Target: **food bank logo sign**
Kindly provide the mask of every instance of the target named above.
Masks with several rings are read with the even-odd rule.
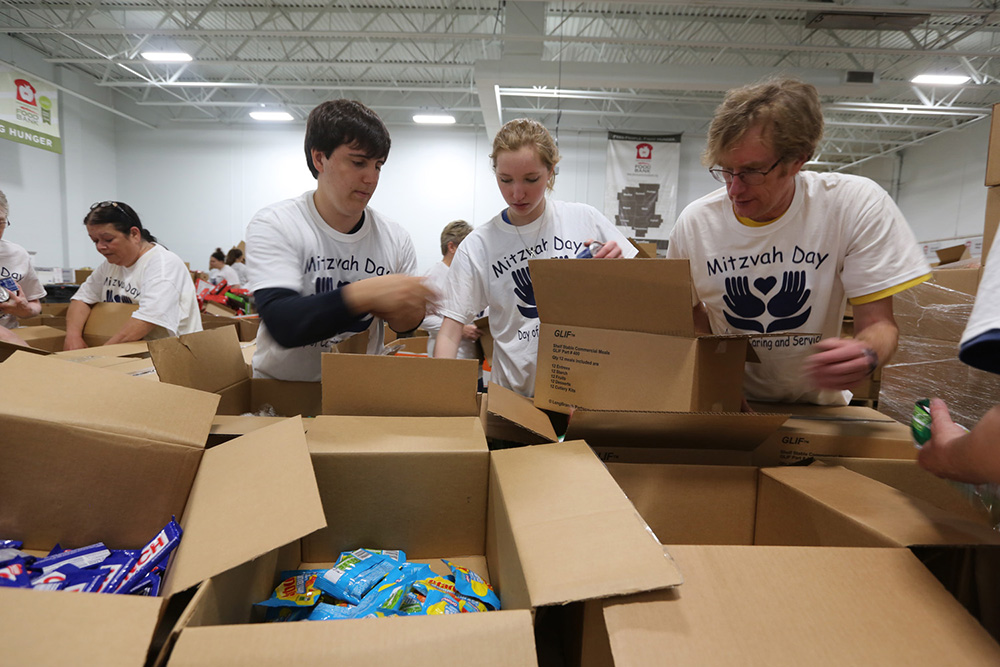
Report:
[[[680,135],[643,135],[609,132],[608,137],[604,213],[627,236],[650,240],[667,239],[676,212],[677,182],[679,167]]]
[[[59,132],[58,111],[58,94],[53,86],[31,75],[0,63],[0,138],[32,146],[57,153],[61,153],[61,140]]]

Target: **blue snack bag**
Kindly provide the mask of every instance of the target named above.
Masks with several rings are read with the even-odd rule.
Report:
[[[499,610],[501,605],[498,597],[490,585],[485,582],[478,574],[460,566],[454,564],[447,560],[442,559],[444,563],[448,565],[454,575],[456,592],[462,596],[482,601],[490,610]]]
[[[281,582],[275,589],[270,598],[261,602],[254,603],[258,606],[271,607],[312,607],[316,605],[322,592],[316,585],[316,580],[326,572],[326,570],[295,570],[281,572]]]
[[[399,563],[390,556],[374,553],[365,549],[358,549],[352,552],[345,552],[341,554],[336,565],[317,578],[315,584],[320,590],[338,599],[357,605],[365,595],[391,572],[399,567]]]

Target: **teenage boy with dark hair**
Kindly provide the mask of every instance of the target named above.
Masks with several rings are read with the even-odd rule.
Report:
[[[253,361],[254,377],[301,381],[320,381],[320,356],[335,344],[361,332],[368,332],[368,354],[382,351],[385,323],[398,332],[409,332],[421,323],[431,291],[415,276],[416,260],[411,237],[401,226],[368,207],[390,148],[390,135],[378,115],[359,102],[341,99],[322,103],[309,114],[304,146],[307,165],[317,181],[317,189],[264,208],[255,214],[247,229],[246,259],[250,284],[262,320]]]

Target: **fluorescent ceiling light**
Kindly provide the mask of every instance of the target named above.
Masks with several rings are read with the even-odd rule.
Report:
[[[251,111],[249,115],[254,119],[260,121],[292,121],[293,119],[292,115],[284,111]]]
[[[963,84],[969,81],[971,77],[964,75],[948,75],[926,74],[922,74],[911,79],[912,83],[922,84],[945,85],[958,85]]]
[[[141,54],[143,58],[149,61],[165,63],[176,62],[188,62],[192,61],[192,57],[188,54],[183,52],[158,52],[148,51]]]
[[[453,124],[457,121],[453,115],[443,113],[435,114],[423,113],[425,114],[413,114],[412,119],[415,123],[422,124],[436,124],[440,125]]]

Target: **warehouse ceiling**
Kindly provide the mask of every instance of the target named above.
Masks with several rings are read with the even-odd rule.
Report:
[[[451,0],[0,0],[0,31],[41,52],[50,64],[78,71],[115,92],[121,108],[136,108],[135,117],[157,126],[203,123],[248,124],[250,110],[285,110],[302,120],[318,102],[337,97],[357,98],[375,109],[390,125],[410,124],[414,112],[445,111],[454,115],[459,125],[484,127],[491,137],[502,121],[528,115],[554,129],[703,134],[724,90],[778,71],[794,74],[817,85],[825,104],[826,135],[813,164],[816,169],[842,169],[983,119],[1000,96],[1000,0],[910,0],[808,1],[726,0],[630,2]],[[909,82],[920,73],[966,74],[971,80],[960,86],[926,86]],[[152,64],[140,55],[147,51],[184,51],[194,59],[182,64]]]

